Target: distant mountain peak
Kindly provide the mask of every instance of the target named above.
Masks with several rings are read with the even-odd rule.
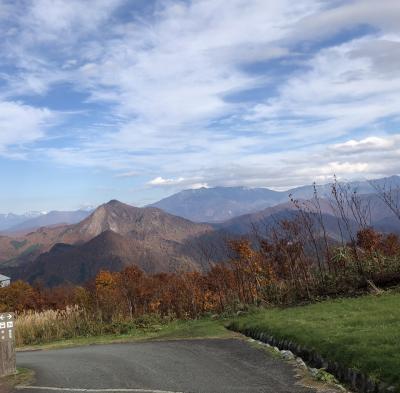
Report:
[[[127,204],[116,199],[113,199],[101,205],[94,210],[92,211],[94,212],[99,209],[101,208],[110,209],[122,209],[120,210],[129,209],[140,209],[136,207],[128,204]]]
[[[113,199],[108,202],[103,205],[107,205],[114,206],[123,205],[127,205],[123,203],[116,199]]]
[[[287,200],[287,196],[283,193],[278,192],[267,188],[252,188],[240,186],[230,187],[221,187],[205,188],[194,190],[185,190],[164,199],[149,206],[157,207],[171,214],[177,215],[196,222],[221,222],[236,216],[259,210]]]
[[[150,234],[153,236],[164,236],[168,238],[175,230],[179,238],[187,236],[185,234],[189,227],[198,226],[197,231],[200,227],[197,224],[191,223],[181,217],[174,216],[155,207],[148,207],[140,208],[132,206],[116,200],[112,200],[102,205],[95,210],[84,220],[75,226],[84,239],[92,238],[99,235],[103,232],[109,230],[119,234],[126,235],[132,232],[139,233],[143,236]]]

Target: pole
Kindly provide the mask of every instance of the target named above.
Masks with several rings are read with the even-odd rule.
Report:
[[[0,313],[0,377],[1,377],[17,373],[16,372],[16,365],[15,342],[15,321],[13,313]]]

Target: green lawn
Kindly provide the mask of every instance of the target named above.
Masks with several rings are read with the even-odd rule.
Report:
[[[380,296],[369,295],[358,298],[331,300],[309,305],[283,309],[273,309],[263,310],[236,318],[232,324],[234,328],[242,329],[247,328],[255,328],[262,329],[277,338],[289,339],[310,349],[315,350],[324,357],[339,362],[345,366],[357,369],[371,376],[395,385],[400,385],[400,293],[387,293]]]
[[[164,325],[157,325],[146,328],[133,330],[132,333],[120,335],[108,335],[81,337],[70,339],[66,339],[49,343],[31,345],[17,348],[17,350],[44,349],[51,349],[83,345],[104,344],[124,342],[129,342],[147,340],[163,340],[209,338],[230,338],[236,335],[225,328],[226,321],[218,320],[213,320],[205,318],[200,320],[184,321],[177,320]]]

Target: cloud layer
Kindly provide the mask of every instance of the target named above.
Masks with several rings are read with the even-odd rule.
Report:
[[[159,1],[135,2],[121,0],[93,1],[37,0],[22,2],[2,2],[0,8],[0,32],[5,39],[0,44],[0,155],[15,159],[41,160],[64,165],[112,170],[119,178],[140,177],[144,187],[184,188],[205,185],[242,185],[287,188],[316,180],[325,181],[334,174],[346,178],[381,176],[400,172],[399,148],[400,80],[400,3],[388,0],[377,6],[372,0],[322,2],[317,0],[288,1],[240,0]]]

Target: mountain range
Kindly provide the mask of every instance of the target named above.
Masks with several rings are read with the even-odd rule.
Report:
[[[296,198],[309,199],[314,196],[314,185],[306,185],[284,191],[277,191],[266,188],[228,187],[222,187],[191,189],[181,191],[147,206],[152,207],[157,207],[171,214],[185,218],[195,222],[220,223],[238,216],[256,212],[288,201],[291,194]],[[0,234],[12,234],[31,231],[41,227],[54,226],[64,224],[75,224],[87,217],[94,209],[88,208],[73,211],[28,212],[20,215],[12,213],[0,214]],[[400,186],[400,176],[393,176],[370,181],[360,181],[345,183],[351,190],[356,190],[360,194],[367,194],[375,192],[374,186],[381,188],[388,185],[395,188]],[[323,198],[331,194],[331,184],[316,185],[317,194]]]
[[[184,190],[154,203],[150,206],[157,207],[169,213],[183,217],[196,222],[220,223],[238,216],[256,212],[289,201],[289,195],[293,195],[295,198],[308,199],[313,198],[314,192],[314,185],[307,185],[283,191],[275,191],[270,189],[264,188],[226,187],[204,188],[189,190]],[[360,194],[375,193],[375,188],[391,187],[393,188],[400,187],[400,175],[369,181],[362,181],[343,183],[351,190],[356,190]],[[332,184],[315,186],[317,193],[320,197],[324,198],[330,195]]]
[[[8,229],[13,227],[19,225],[24,222],[36,218],[46,213],[38,212],[26,212],[28,213],[20,214],[9,213],[5,214],[0,214],[0,231],[8,230]]]
[[[183,191],[159,202],[164,208],[152,206],[138,208],[113,200],[91,211],[63,212],[53,212],[32,217],[23,224],[14,225],[20,230],[0,235],[0,272],[16,279],[20,278],[32,282],[39,281],[50,287],[67,282],[82,283],[93,278],[102,269],[117,271],[128,265],[137,265],[149,273],[206,270],[212,264],[225,260],[228,256],[226,239],[252,235],[255,230],[264,231],[281,220],[295,218],[296,210],[293,204],[287,201],[287,193],[264,189],[230,188],[217,187]],[[400,233],[400,221],[379,197],[370,183],[347,184],[350,190],[355,187],[359,190],[368,192],[359,196],[362,204],[367,206],[371,224],[382,231]],[[321,218],[312,211],[315,220],[322,219],[331,241],[340,241],[344,221],[336,216],[328,199],[320,198]],[[314,195],[314,187],[308,186],[298,188],[291,191],[306,206],[312,206],[308,198]],[[375,181],[378,186],[399,187],[400,183],[398,176]],[[358,225],[348,210],[347,219],[352,230],[357,231]],[[318,195],[327,195],[330,186],[317,186]],[[189,216],[201,222],[190,221],[183,216]],[[27,232],[22,229],[31,226],[32,230]],[[204,223],[205,218],[209,218],[210,223]],[[223,220],[227,215],[231,218]]]
[[[84,210],[82,209],[75,211],[61,211],[39,212],[32,212],[19,215],[11,213],[7,214],[0,214],[0,230],[3,234],[12,233],[20,233],[34,230],[41,227],[58,225],[63,224],[72,224],[77,223],[87,217],[91,213],[92,209],[88,209]]]

